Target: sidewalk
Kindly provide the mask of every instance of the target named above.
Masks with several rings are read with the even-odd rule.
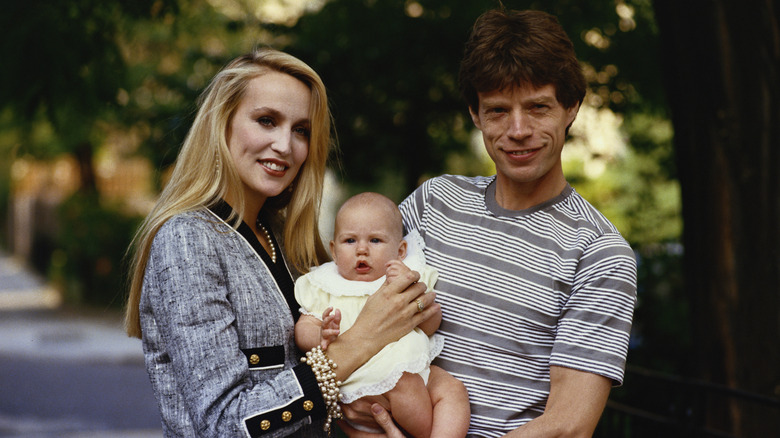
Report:
[[[18,261],[4,253],[0,253],[0,332],[0,355],[10,355],[21,358],[37,358],[45,351],[48,360],[96,361],[122,363],[131,362],[144,363],[140,340],[128,337],[123,331],[120,313],[114,310],[104,311],[67,309],[61,306],[57,292],[46,285],[43,280],[23,267]]]
[[[94,310],[70,309],[61,305],[58,293],[47,285],[45,281],[0,249],[0,371],[6,375],[0,375],[0,437],[133,438],[160,438],[160,428],[150,430],[159,419],[137,421],[145,424],[140,431],[122,426],[106,426],[112,430],[102,430],[100,425],[118,424],[113,415],[132,416],[137,413],[121,411],[136,409],[129,400],[118,406],[105,406],[105,413],[84,400],[101,400],[103,388],[113,391],[105,381],[132,387],[122,398],[142,400],[143,406],[152,405],[143,415],[148,419],[150,410],[157,411],[143,366],[143,357],[140,340],[128,337],[123,331],[121,314],[115,310]],[[140,393],[139,398],[128,397],[129,392]],[[110,374],[89,376],[96,371]],[[69,373],[55,379],[56,373]],[[47,403],[45,397],[54,400]]]

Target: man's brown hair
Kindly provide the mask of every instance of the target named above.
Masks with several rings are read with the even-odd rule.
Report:
[[[567,109],[583,102],[586,90],[586,82],[580,65],[576,57],[572,43],[555,17],[542,11],[510,11],[495,9],[486,12],[478,18],[465,45],[464,56],[460,64],[459,81],[461,92],[471,110],[478,111],[478,92],[488,92],[512,86],[531,85],[536,88],[551,84],[555,87],[557,100]]]

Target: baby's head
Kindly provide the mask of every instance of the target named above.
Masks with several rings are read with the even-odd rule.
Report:
[[[406,243],[403,239],[403,226],[400,211],[393,201],[379,193],[365,192],[349,198],[341,207],[336,215],[334,237],[330,244],[330,250],[340,275],[348,280],[373,281],[385,275],[386,265],[389,261],[403,259],[406,254]]]

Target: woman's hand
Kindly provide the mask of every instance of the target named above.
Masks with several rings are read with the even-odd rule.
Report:
[[[369,297],[364,307],[352,327],[341,334],[328,348],[328,356],[339,366],[336,370],[337,378],[343,381],[356,369],[388,344],[397,340],[407,334],[421,323],[440,311],[440,306],[435,301],[435,292],[425,293],[427,287],[422,283],[418,283],[420,276],[416,271],[410,271],[402,274],[391,283],[385,283],[382,287]]]

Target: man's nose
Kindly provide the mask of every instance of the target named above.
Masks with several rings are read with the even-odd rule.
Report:
[[[520,111],[515,111],[510,114],[509,126],[507,133],[511,138],[518,139],[522,139],[532,134],[532,122],[530,116]]]

